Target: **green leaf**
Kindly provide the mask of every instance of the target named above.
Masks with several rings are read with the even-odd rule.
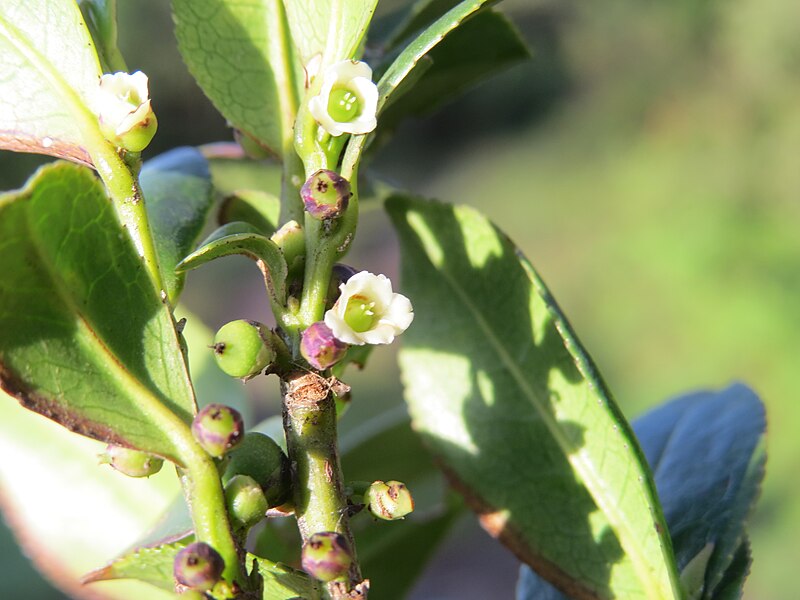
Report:
[[[280,199],[273,194],[257,190],[240,190],[225,198],[219,210],[217,218],[220,225],[238,221],[247,223],[254,226],[262,235],[271,236],[276,230],[278,226],[280,209]]]
[[[101,184],[89,170],[63,162],[41,168],[24,190],[0,196],[0,249],[5,263],[0,286],[0,386],[23,405],[89,437],[151,452],[181,463],[179,453],[173,442],[176,419],[190,424],[195,409],[193,392],[170,312],[155,291],[135,249],[121,227]]]
[[[380,119],[381,132],[393,128],[401,119],[426,113],[459,95],[465,90],[482,79],[530,56],[529,52],[515,27],[501,14],[491,10],[484,10],[464,22],[426,55],[432,65],[423,72],[413,86],[404,85],[393,93],[391,100],[384,108]],[[411,93],[403,93],[408,89]]]
[[[192,250],[204,226],[213,200],[210,176],[207,161],[196,148],[182,147],[170,151],[146,162],[141,170],[140,183],[145,196],[147,210],[169,300],[174,305],[183,287],[185,276],[181,273],[175,273],[175,265]]]
[[[38,153],[67,158],[91,165],[89,144],[96,144],[101,136],[97,119],[88,107],[101,75],[100,65],[92,41],[76,3],[72,0],[6,0],[0,13],[0,53],[3,57],[3,76],[0,80],[0,149]]]
[[[409,5],[405,10],[400,12],[390,32],[382,42],[386,47],[391,48],[396,46],[406,38],[427,26],[458,4],[460,0],[417,0]]]
[[[83,583],[90,583],[118,579],[133,579],[145,582],[167,591],[174,590],[175,584],[173,573],[173,566],[175,555],[188,544],[181,542],[153,547],[138,548],[121,556],[104,567],[88,573],[83,579]]]
[[[192,253],[177,265],[176,270],[182,272],[197,268],[215,259],[238,254],[249,257],[263,265],[262,269],[268,290],[278,305],[284,305],[286,294],[286,280],[288,269],[282,253],[276,244],[258,232],[256,228],[244,222],[234,222],[222,226],[213,233]]]
[[[127,549],[155,524],[161,514],[180,493],[180,486],[173,470],[166,467],[158,474],[147,479],[132,479],[98,463],[98,455],[105,449],[103,444],[74,434],[53,422],[22,407],[0,391],[0,454],[5,457],[0,463],[0,485],[4,515],[32,561],[57,585],[72,598],[97,598],[100,591],[105,600],[129,600],[143,598],[161,600],[174,597],[137,582],[123,582],[108,586],[81,586],[80,579],[86,572]],[[18,593],[3,587],[8,598],[28,598],[27,589]]]
[[[738,600],[742,597],[745,580],[749,574],[752,561],[749,539],[745,536],[739,547],[733,556],[728,567],[719,583],[714,589],[712,593],[705,596],[714,600]]]
[[[678,568],[682,570],[709,544],[713,547],[705,572],[704,597],[711,597],[739,551],[744,535],[744,524],[751,511],[759,492],[766,458],[763,443],[766,424],[763,405],[755,394],[743,385],[737,384],[719,392],[700,392],[687,395],[656,408],[636,421],[634,427],[652,469],[673,543]]]
[[[305,600],[318,600],[324,597],[320,584],[309,577],[303,572],[291,568],[281,563],[276,563],[248,554],[248,566],[252,569],[255,565],[264,582],[262,600],[285,600],[289,598],[301,598]]]
[[[359,57],[358,50],[366,33],[378,0],[284,0],[289,26],[303,64],[305,65],[317,55],[323,56],[323,64],[331,64],[342,60]]]
[[[490,222],[472,209],[397,197],[386,204],[401,241],[404,289],[414,303],[416,320],[405,336],[400,362],[413,424],[440,462],[453,485],[461,491],[488,531],[510,546],[518,556],[577,597],[628,597],[673,598],[680,594],[669,540],[652,481],[634,436],[558,307],[532,267]]]
[[[190,71],[207,96],[232,125],[255,139],[279,157],[292,150],[292,129],[298,102],[298,95],[305,85],[302,69],[291,45],[282,0],[256,0],[246,3],[233,0],[172,0],[172,6],[179,49]]]
[[[120,71],[128,71],[123,58],[118,47],[117,6],[116,0],[78,0],[78,5],[85,20],[86,25],[92,37],[104,72],[109,73]]]

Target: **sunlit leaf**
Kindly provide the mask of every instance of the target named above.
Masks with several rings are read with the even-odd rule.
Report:
[[[403,290],[415,304],[415,322],[405,334],[400,360],[412,422],[439,460],[453,485],[463,494],[488,531],[502,540],[521,558],[576,597],[643,596],[672,599],[677,592],[677,573],[653,483],[633,434],[542,281],[516,249],[491,223],[472,209],[396,197],[386,204],[400,238],[403,260]]]
[[[22,191],[7,194],[0,198],[0,249],[5,263],[0,289],[0,386],[25,406],[89,437],[145,450],[181,462],[164,415],[172,414],[188,424],[194,412],[194,398],[171,314],[157,294],[131,242],[122,229],[100,183],[88,169],[64,163],[43,167]]]
[[[294,53],[281,0],[257,0],[245,3],[233,0],[173,0],[172,6],[179,49],[190,71],[208,97],[233,126],[249,135],[278,156],[291,149],[292,129],[298,100],[297,96],[304,83],[302,68]]]
[[[100,136],[98,123],[88,107],[93,92],[97,87],[101,73],[94,45],[76,3],[71,0],[5,0],[0,11],[0,53],[3,57],[3,72],[0,78],[0,148],[12,150],[53,155],[91,164],[87,138]]]
[[[324,56],[327,64],[355,57],[374,12],[378,0],[284,0],[289,25],[293,39],[298,48],[303,64],[307,64],[316,55]]]

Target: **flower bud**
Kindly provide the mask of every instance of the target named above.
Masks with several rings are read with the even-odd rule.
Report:
[[[404,483],[393,481],[389,481],[385,483],[381,481],[375,481],[369,486],[363,498],[369,510],[374,516],[386,520],[402,519],[414,510],[414,502],[410,492]]]
[[[295,220],[290,220],[285,223],[271,236],[271,240],[279,247],[283,254],[290,272],[295,267],[298,260],[305,256],[305,237],[301,226]]]
[[[314,533],[304,545],[302,551],[302,567],[304,571],[317,580],[328,582],[343,576],[347,573],[352,563],[352,556],[345,538],[340,534],[333,532]]]
[[[199,444],[212,456],[217,458],[221,457],[227,452],[242,441],[244,432],[244,426],[242,418],[239,412],[232,408],[221,404],[209,404],[199,411],[192,424],[192,433]]]
[[[108,464],[118,471],[131,477],[148,477],[159,472],[163,464],[163,459],[144,452],[110,444],[106,448],[104,453],[100,455],[100,460],[101,464]]]
[[[306,210],[312,216],[317,219],[331,219],[340,216],[347,208],[351,195],[350,183],[334,171],[322,169],[316,172],[305,182],[300,191]]]
[[[246,475],[234,475],[225,486],[225,493],[228,512],[234,523],[243,529],[248,529],[263,519],[268,507],[267,500],[261,487],[253,478]]]
[[[196,542],[187,546],[178,552],[174,560],[173,571],[175,579],[181,584],[193,590],[206,591],[212,589],[220,579],[224,569],[224,560],[216,550],[204,542]]]
[[[321,370],[327,369],[343,358],[348,346],[334,337],[332,331],[325,323],[320,321],[313,324],[302,333],[300,349],[302,356],[315,368]]]
[[[101,130],[106,139],[118,147],[135,152],[141,152],[150,143],[157,129],[157,120],[150,103],[148,88],[148,78],[144,73],[138,71],[132,74],[122,72],[102,75],[93,102],[94,108],[99,120]]]
[[[281,448],[273,439],[266,435],[258,432],[248,432],[244,437],[241,443],[228,454],[228,463],[223,477],[223,481],[230,481],[237,475],[245,475],[256,481],[263,490],[269,509],[283,504],[289,499],[291,487],[290,482],[290,467],[288,459]]]
[[[244,320],[237,320],[228,323],[219,329],[214,339],[213,349],[216,361],[221,370],[232,377],[249,378],[257,374],[275,359],[275,352],[262,333],[263,325],[254,321]]]

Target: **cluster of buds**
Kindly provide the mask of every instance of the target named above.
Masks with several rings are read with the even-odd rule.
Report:
[[[290,491],[290,467],[288,459],[283,451],[273,439],[266,435],[258,432],[248,432],[241,443],[227,455],[228,462],[223,478],[229,486],[235,477],[239,475],[247,476],[258,484],[264,494],[268,509],[282,505],[289,499]]]

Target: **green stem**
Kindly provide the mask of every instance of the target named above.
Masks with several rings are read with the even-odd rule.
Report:
[[[316,374],[304,372],[292,372],[280,381],[283,398],[283,418],[289,459],[293,467],[293,483],[295,510],[299,529],[304,542],[312,535],[319,532],[336,532],[345,536],[355,557],[343,590],[339,584],[329,584],[329,592],[333,598],[366,598],[366,585],[363,581],[355,554],[355,545],[348,518],[346,498],[337,444],[337,421],[334,399],[327,381]],[[360,594],[352,595],[353,590],[357,590]]]

